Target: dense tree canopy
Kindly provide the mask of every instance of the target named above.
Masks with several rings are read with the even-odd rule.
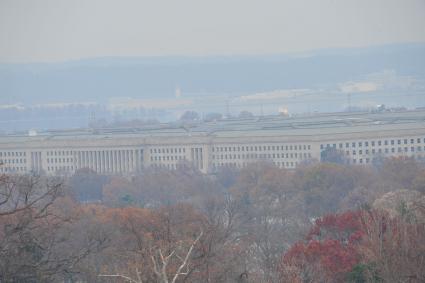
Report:
[[[425,277],[423,269],[425,262],[425,226],[424,166],[411,159],[400,158],[383,161],[379,166],[355,166],[333,163],[307,163],[294,170],[279,169],[270,163],[253,163],[243,169],[223,168],[213,175],[205,175],[190,166],[173,171],[148,169],[130,178],[123,176],[105,177],[84,169],[69,178],[62,179],[40,176],[0,175],[0,282],[7,282],[163,282],[423,282]]]

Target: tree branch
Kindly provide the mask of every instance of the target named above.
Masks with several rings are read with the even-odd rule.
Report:
[[[201,230],[200,234],[198,236],[192,244],[189,249],[182,263],[177,270],[176,274],[174,276],[172,281],[170,282],[175,283],[177,280],[178,276],[187,274],[189,272],[182,273],[183,268],[186,267],[187,264],[192,252],[194,247],[203,235],[203,231]]]
[[[131,283],[142,283],[142,281],[137,281],[127,276],[119,274],[110,274],[112,275],[104,274],[100,274],[97,276],[102,277],[110,277],[121,278],[130,282]]]

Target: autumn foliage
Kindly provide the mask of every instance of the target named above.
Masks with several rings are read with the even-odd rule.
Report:
[[[282,260],[281,272],[282,276],[281,279],[301,282],[316,280],[320,282],[319,278],[327,282],[343,282],[347,273],[359,262],[360,258],[358,247],[364,234],[360,217],[360,212],[353,212],[349,211],[340,215],[330,214],[316,220],[305,241],[298,242],[285,253]]]
[[[425,171],[424,166],[411,159],[386,160],[377,167],[360,167],[337,164],[306,163],[293,171],[278,168],[269,163],[254,163],[241,170],[224,168],[215,175],[205,175],[193,168],[180,168],[174,171],[146,169],[137,176],[101,176],[90,170],[79,171],[73,177],[61,179],[44,176],[12,176],[0,175],[0,282],[156,282],[160,283],[201,282],[245,283],[252,282],[425,282],[425,197],[423,192]]]
[[[401,216],[392,217],[387,213],[380,211],[360,210],[358,211],[327,215],[317,220],[304,241],[297,242],[283,255],[281,264],[279,268],[282,282],[422,282],[425,277],[425,273],[422,268],[425,261],[425,232],[423,223],[409,223]]]

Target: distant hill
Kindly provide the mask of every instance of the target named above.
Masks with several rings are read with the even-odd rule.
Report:
[[[104,103],[111,97],[130,97],[139,99],[162,98],[170,98],[174,96],[176,87],[180,88],[183,96],[191,94],[204,95],[218,94],[239,95],[247,93],[265,92],[280,89],[317,89],[349,81],[360,80],[368,74],[392,70],[399,76],[409,77],[418,82],[425,82],[425,44],[416,44],[390,45],[365,48],[320,50],[307,53],[269,56],[207,57],[161,57],[139,58],[99,58],[51,64],[0,64],[0,104],[8,104],[21,103],[25,105],[59,102],[80,102],[88,101]]]

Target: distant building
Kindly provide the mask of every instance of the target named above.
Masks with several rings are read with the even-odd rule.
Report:
[[[0,136],[0,173],[18,173],[35,172],[49,174],[70,174],[81,168],[89,168],[103,174],[133,174],[148,167],[160,167],[172,170],[185,163],[190,163],[204,173],[213,172],[221,167],[232,167],[241,168],[250,163],[263,160],[273,162],[277,167],[293,169],[301,163],[313,159],[320,160],[322,152],[328,148],[334,148],[344,155],[345,162],[352,164],[370,164],[376,157],[402,156],[425,157],[425,110],[414,111],[371,113],[340,113],[320,114],[304,117],[283,117],[279,116],[257,117],[246,119],[229,119],[194,125],[189,127],[180,127],[169,125],[158,125],[133,129],[78,130],[39,132],[35,135],[14,135]]]

